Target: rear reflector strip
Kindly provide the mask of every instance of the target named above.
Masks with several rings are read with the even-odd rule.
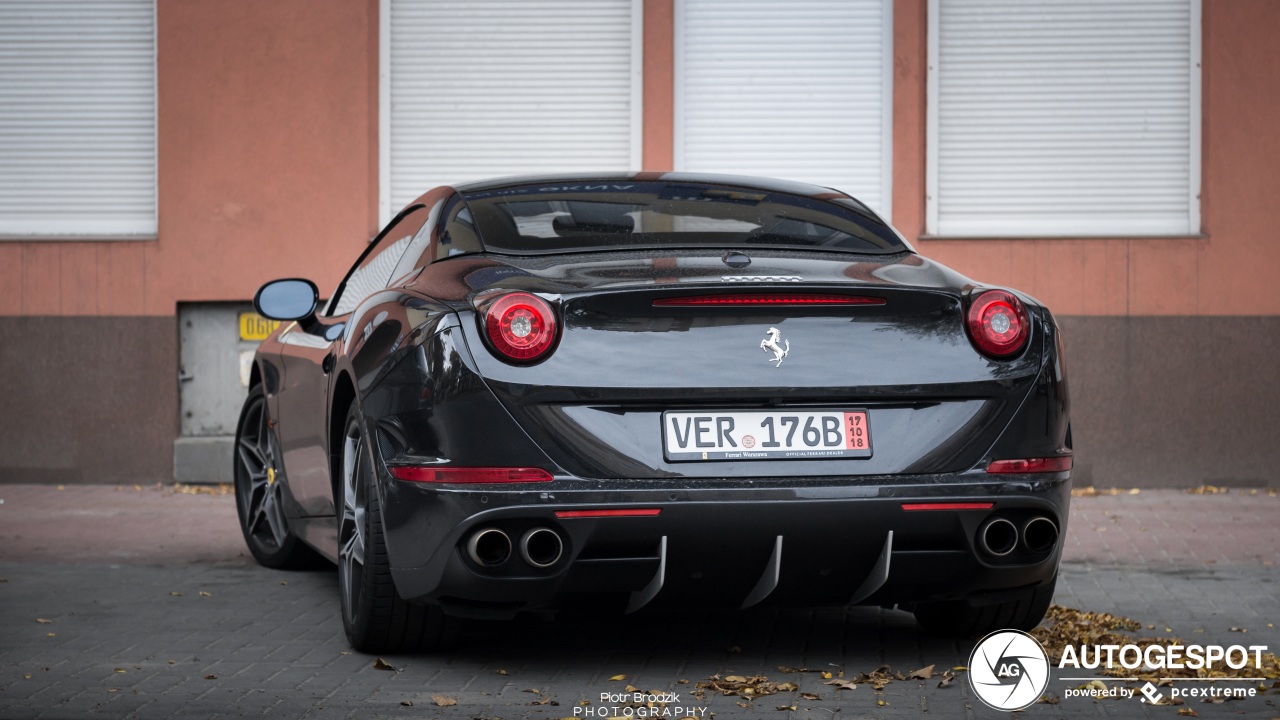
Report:
[[[1059,472],[1071,470],[1072,466],[1072,456],[1057,456],[1055,457],[999,460],[992,462],[985,471],[990,474],[1013,474]]]
[[[658,516],[662,510],[656,509],[606,509],[586,510],[556,511],[555,516],[560,519],[601,518],[624,517],[649,517]]]
[[[941,511],[964,510],[982,510],[991,509],[995,503],[987,502],[943,502],[941,503],[918,503],[910,504],[906,503],[902,504],[903,511]]]
[[[731,294],[676,297],[653,300],[653,306],[789,306],[806,305],[829,306],[883,305],[887,302],[883,298],[834,294],[792,293],[737,293]]]
[[[393,477],[403,481],[430,483],[481,484],[543,482],[551,481],[553,477],[550,473],[540,468],[449,467],[399,466],[389,466],[389,470]]]

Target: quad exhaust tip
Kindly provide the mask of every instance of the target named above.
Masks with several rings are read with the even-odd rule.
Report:
[[[1008,555],[1015,549],[1018,543],[1018,529],[1012,522],[1004,518],[996,517],[986,522],[979,531],[978,536],[981,549],[992,556],[1001,557]]]
[[[1058,540],[1059,531],[1056,523],[1044,516],[1036,516],[1027,521],[1022,530],[1022,538],[1024,546],[1029,550],[1036,553],[1042,553],[1052,549]]]
[[[477,564],[486,567],[494,567],[504,564],[510,558],[512,550],[512,543],[510,538],[504,531],[494,528],[487,528],[475,532],[469,539],[466,546],[468,557]]]
[[[533,528],[524,533],[520,542],[520,553],[523,560],[528,564],[537,568],[545,568],[556,564],[561,558],[563,551],[563,542],[559,534],[549,528]]]

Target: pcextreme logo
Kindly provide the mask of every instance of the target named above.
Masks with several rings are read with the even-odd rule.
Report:
[[[975,647],[969,660],[969,679],[973,692],[984,703],[996,710],[1009,711],[1022,710],[1038,701],[1047,686],[1050,664],[1046,653],[1040,643],[1027,633],[1014,630],[1001,630],[987,635]]]

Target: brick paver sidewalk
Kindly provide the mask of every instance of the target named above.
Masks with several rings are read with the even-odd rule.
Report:
[[[932,664],[939,671],[966,663],[973,643],[923,637],[905,612],[872,609],[570,618],[468,626],[462,643],[447,654],[384,657],[396,671],[375,669],[372,657],[351,653],[341,632],[334,571],[278,572],[257,567],[246,557],[231,496],[181,495],[168,490],[101,487],[0,486],[0,718],[154,717],[529,718],[585,717],[586,708],[598,709],[600,692],[622,692],[627,685],[679,694],[682,702],[724,718],[945,718],[1006,717],[975,700],[961,672],[950,687],[938,688],[938,678],[893,682],[877,693],[868,683],[846,691],[826,684],[819,672],[782,673],[780,666],[856,676],[885,664],[904,673]],[[1076,498],[1069,523],[1067,553],[1057,599],[1060,604],[1126,615],[1194,642],[1280,645],[1277,557],[1280,546],[1280,499],[1266,493],[1192,496],[1183,492],[1143,490],[1140,494]],[[1250,700],[1157,708],[1131,700],[1071,700],[1029,707],[1025,717],[1180,717],[1178,710],[1193,710],[1201,717],[1280,718],[1280,690]],[[788,692],[756,699],[693,694],[695,683],[714,674],[766,675],[773,682],[794,682],[818,700]],[[1077,684],[1050,680],[1050,695]]]

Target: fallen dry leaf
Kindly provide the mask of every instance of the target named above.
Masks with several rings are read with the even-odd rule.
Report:
[[[169,592],[169,596],[180,597],[184,594],[180,592],[173,591]]]
[[[812,701],[817,701],[822,700],[820,696],[814,693],[807,692],[803,692],[800,696],[804,699]]]
[[[116,673],[125,673],[128,671],[124,668],[121,668],[117,667],[112,670]]]
[[[938,688],[943,688],[950,687],[953,683],[956,677],[954,672],[948,670],[943,672],[941,679],[937,685]]]
[[[821,677],[828,680],[832,678],[832,673],[827,671],[823,671],[822,673],[821,671]]]
[[[411,707],[414,705],[413,704],[412,700],[404,700],[399,703],[403,706]]]
[[[619,675],[615,675],[609,678],[610,681],[622,681],[626,680],[626,674],[621,674]]]
[[[1177,710],[1177,714],[1181,716],[1186,716],[1197,717],[1198,713],[1193,709],[1184,707]]]
[[[734,675],[721,678],[716,674],[704,681],[696,683],[695,688],[712,690],[726,696],[736,695],[748,699],[776,694],[780,692],[795,692],[800,688],[792,682],[776,683],[769,681],[767,677],[758,675],[749,677]]]
[[[846,689],[851,690],[856,689],[857,685],[851,681],[843,679],[833,679],[823,683],[826,685],[834,686],[838,689]]]
[[[217,676],[213,674],[208,674],[210,675],[205,675],[203,679],[208,680],[216,680]]]
[[[372,665],[374,669],[386,671],[396,671],[397,668],[388,663],[383,658],[377,657]]]
[[[35,618],[35,622],[39,624],[53,624],[54,622],[53,620],[42,618]]]
[[[1053,604],[1046,614],[1045,623],[1030,632],[1040,642],[1054,663],[1058,662],[1066,646],[1097,645],[1128,645],[1171,647],[1186,644],[1179,638],[1170,636],[1160,637],[1135,637],[1127,633],[1135,633],[1143,629],[1143,624],[1131,619],[1104,613],[1086,612]],[[1261,667],[1254,667],[1251,663],[1240,669],[1225,667],[1214,673],[1215,677],[1227,678],[1254,677],[1260,673],[1265,677],[1280,677],[1280,661],[1273,653],[1263,653]],[[1168,677],[1196,678],[1199,671],[1182,668],[1161,671]],[[1114,668],[1101,670],[1099,674],[1117,677],[1127,676],[1129,671],[1118,664]],[[1173,629],[1165,627],[1163,632],[1171,633]],[[1165,704],[1183,704],[1177,702]]]
[[[924,680],[931,679],[935,666],[936,665],[929,665],[929,666],[913,671],[908,676],[909,679],[920,679]]]
[[[1056,696],[1050,695],[1044,695],[1039,698],[1038,703],[1053,705],[1058,705],[1060,702],[1060,698]]]
[[[537,694],[541,694],[541,690],[537,688],[527,688],[522,690],[522,692]]]
[[[197,596],[206,597],[212,597],[212,593],[211,592],[203,591],[199,591]]]
[[[509,675],[508,671],[504,669],[497,669],[496,672],[498,675],[505,676]]]
[[[777,711],[791,711],[793,712],[797,710],[797,706],[793,705],[784,705],[780,706],[776,706]]]
[[[1248,631],[1247,629],[1240,627],[1233,627],[1235,626],[1229,628],[1229,631],[1232,632],[1247,633]]]
[[[1116,496],[1129,491],[1119,488],[1100,489],[1090,486],[1081,488],[1073,488],[1070,494],[1074,497],[1085,497]]]
[[[742,653],[742,649],[739,645],[734,645],[725,649],[725,652],[730,653]]]
[[[457,700],[448,696],[440,694],[435,694],[431,696],[433,701],[438,707],[447,707],[457,705]]]

